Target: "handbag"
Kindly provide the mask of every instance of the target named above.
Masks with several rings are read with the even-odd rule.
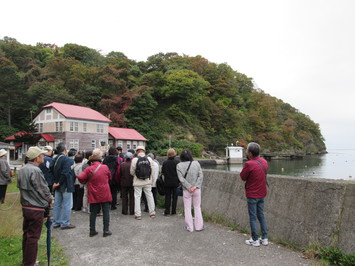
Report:
[[[157,180],[156,183],[157,190],[159,194],[159,195],[164,196],[165,194],[164,183],[164,179],[163,181],[162,175],[160,175]]]
[[[178,196],[183,196],[183,188],[181,182],[179,186],[179,187],[176,188],[177,197]],[[186,179],[187,174],[191,165],[192,161],[190,161],[190,163],[184,176],[184,179]]]

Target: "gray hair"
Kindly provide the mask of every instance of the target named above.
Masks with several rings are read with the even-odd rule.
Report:
[[[247,151],[251,153],[253,156],[254,157],[259,156],[260,152],[260,145],[258,143],[252,142],[250,143],[249,143],[247,147]]]
[[[93,156],[98,157],[102,157],[103,151],[102,153],[101,149],[97,148],[93,150],[92,155]]]

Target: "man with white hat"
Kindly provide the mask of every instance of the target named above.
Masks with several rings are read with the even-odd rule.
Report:
[[[8,165],[6,154],[7,156],[7,151],[4,149],[0,149],[0,204],[4,203],[7,187],[8,184],[11,183],[11,177],[9,163]]]
[[[142,191],[144,191],[148,203],[149,213],[151,218],[155,218],[155,208],[154,199],[152,193],[152,185],[154,177],[155,170],[153,160],[145,155],[145,146],[138,146],[136,151],[137,157],[132,160],[130,171],[131,175],[134,176],[133,181],[134,190],[135,206],[135,219],[141,220],[141,201]]]
[[[47,183],[42,172],[38,166],[43,162],[44,158],[43,154],[47,152],[37,147],[30,147],[26,154],[27,163],[23,168],[19,170],[17,185],[20,190],[23,216],[23,258],[22,265],[34,265],[36,261],[38,248],[38,243],[41,233],[45,211],[46,208],[53,204],[53,198],[47,185]]]

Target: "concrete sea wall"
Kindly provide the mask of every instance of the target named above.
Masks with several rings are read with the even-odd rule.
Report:
[[[334,245],[348,253],[355,253],[355,182],[308,178],[300,178],[272,175],[268,175],[269,188],[265,203],[265,216],[268,224],[269,238],[281,240],[295,245],[299,247],[306,247],[310,244],[316,242],[326,246]],[[215,170],[203,170],[204,176],[202,199],[202,210],[209,214],[222,216],[229,221],[249,230],[249,220],[245,195],[244,183],[240,178],[239,173]]]

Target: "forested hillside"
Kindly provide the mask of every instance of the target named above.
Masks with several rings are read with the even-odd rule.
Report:
[[[290,105],[260,90],[254,89],[252,79],[234,70],[227,64],[216,64],[201,56],[189,56],[172,53],[151,55],[145,62],[137,62],[128,58],[122,52],[111,52],[105,56],[93,49],[75,44],[67,44],[62,47],[50,44],[39,43],[35,46],[22,44],[6,36],[0,43],[0,140],[20,130],[28,130],[32,115],[43,105],[53,102],[59,102],[87,106],[100,112],[112,120],[111,126],[128,127],[134,128],[148,138],[148,148],[158,151],[166,148],[170,140],[174,146],[191,146],[197,154],[202,148],[222,152],[227,143],[239,143],[244,145],[251,141],[259,142],[266,151],[282,151],[315,153],[325,151],[325,144],[318,124],[314,123],[308,116],[300,112]]]

